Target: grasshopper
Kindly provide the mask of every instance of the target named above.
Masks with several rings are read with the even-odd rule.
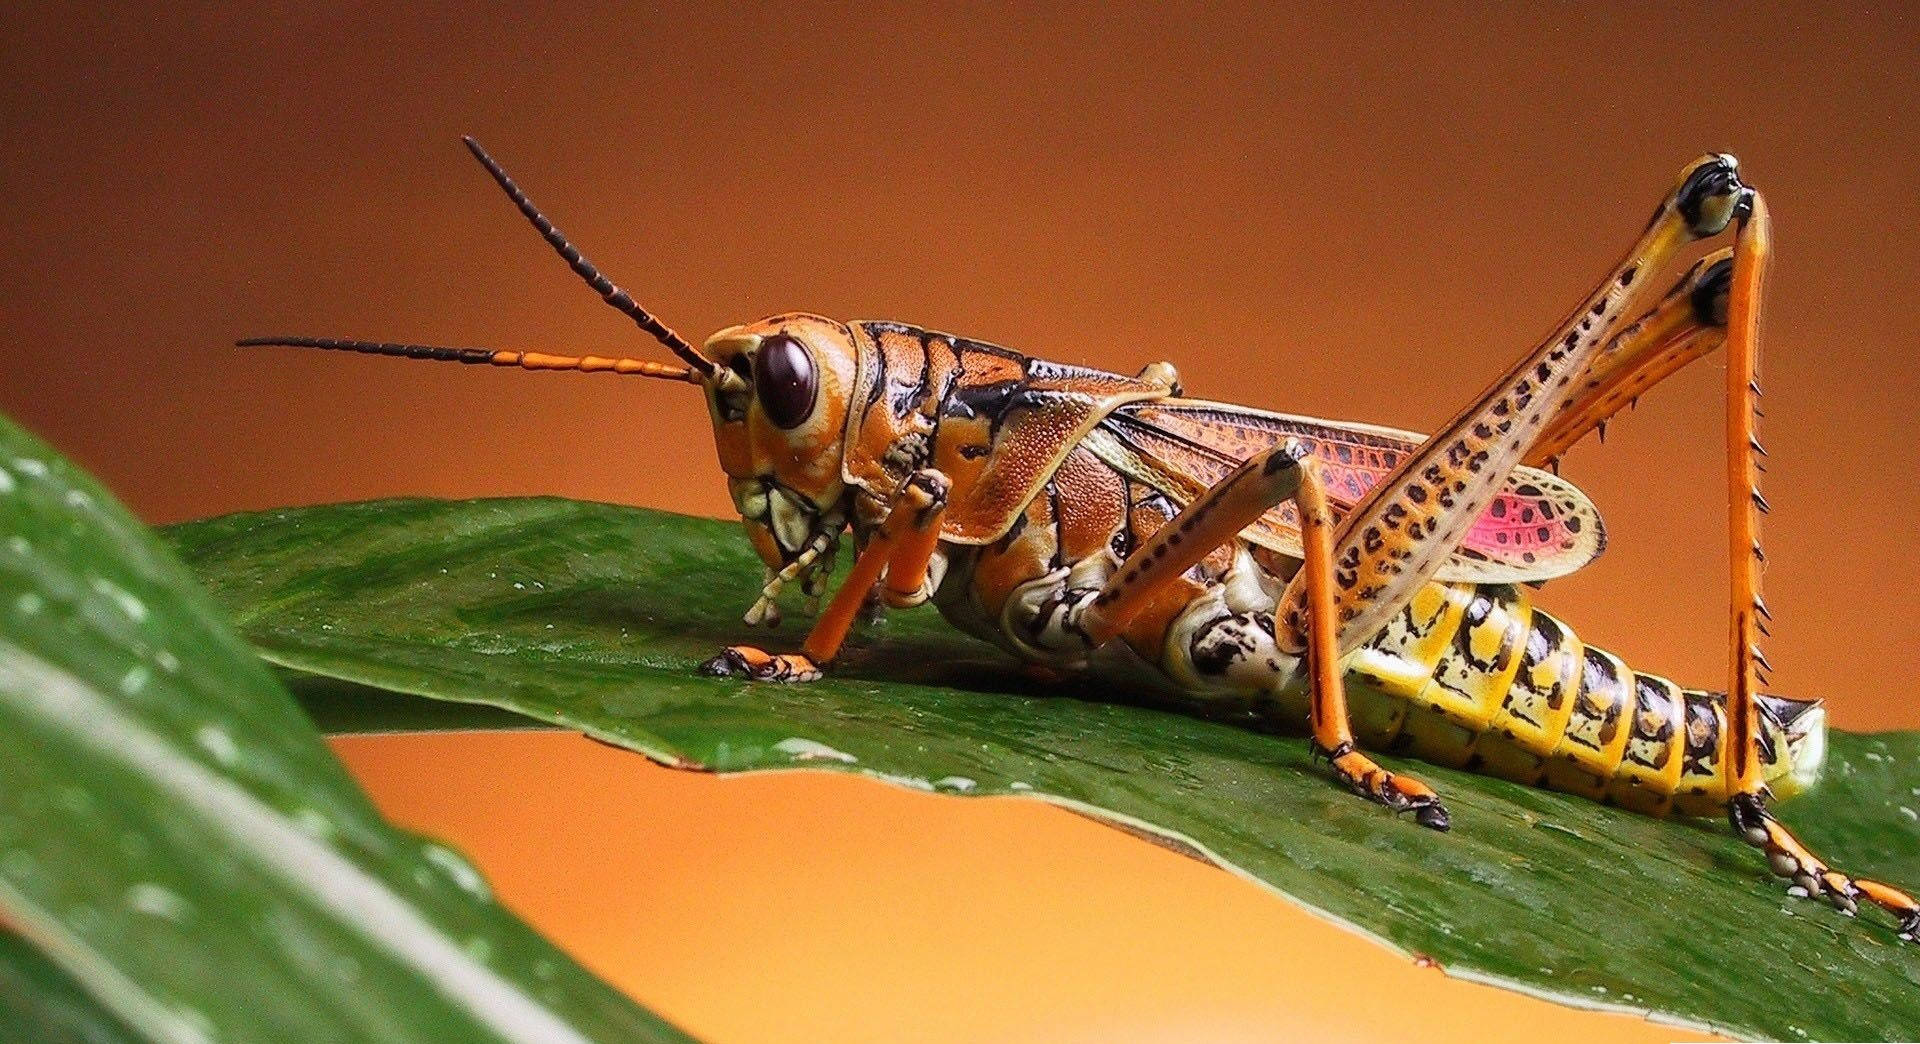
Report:
[[[1798,896],[1823,897],[1849,914],[1864,900],[1893,914],[1902,939],[1920,934],[1920,904],[1902,890],[1837,871],[1793,836],[1767,806],[1817,780],[1825,752],[1822,706],[1760,692],[1768,666],[1759,646],[1769,614],[1759,592],[1758,311],[1771,236],[1767,208],[1728,154],[1707,154],[1686,167],[1630,250],[1560,325],[1433,435],[1276,413],[1184,396],[1173,365],[1156,362],[1132,377],[1030,357],[995,345],[898,323],[788,313],[721,330],[697,347],[657,320],[583,257],[476,141],[465,144],[526,219],[589,286],[682,363],[302,337],[239,341],[524,368],[629,374],[688,383],[702,390],[731,495],[768,577],[745,620],[774,626],[784,587],[824,594],[840,541],[851,534],[853,564],[796,652],[729,646],[702,667],[707,673],[798,684],[822,677],[863,609],[934,604],[951,623],[1044,671],[1081,671],[1106,649],[1126,650],[1201,707],[1238,701],[1267,723],[1304,724],[1341,785],[1439,831],[1451,824],[1439,795],[1412,775],[1387,771],[1362,751],[1387,749],[1662,815],[1724,815]],[[1726,348],[1732,663],[1725,693],[1694,690],[1631,668],[1532,603],[1531,589],[1581,568],[1604,550],[1604,525],[1592,501],[1557,474],[1559,455],[1663,378],[1719,348]],[[1663,295],[1646,288],[1690,244],[1730,233],[1733,243],[1693,263]]]

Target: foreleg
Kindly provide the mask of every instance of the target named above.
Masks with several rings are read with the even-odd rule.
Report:
[[[893,499],[892,507],[879,531],[859,553],[847,577],[813,625],[799,653],[772,654],[751,645],[732,645],[702,665],[703,673],[771,681],[805,682],[818,679],[837,654],[872,589],[886,576],[884,596],[905,603],[923,591],[950,492],[950,481],[938,470],[924,469],[910,476]]]

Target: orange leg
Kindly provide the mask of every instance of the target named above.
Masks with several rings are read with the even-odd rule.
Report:
[[[1338,779],[1355,792],[1399,811],[1411,810],[1421,825],[1444,832],[1451,821],[1437,794],[1419,779],[1387,771],[1357,749],[1351,726],[1338,649],[1338,629],[1333,576],[1333,517],[1321,484],[1309,474],[1302,483],[1298,497],[1304,557],[1301,574],[1305,586],[1304,619],[1289,617],[1284,626],[1305,637],[1310,677],[1310,723],[1315,750],[1329,759]]]
[[[1301,520],[1307,597],[1302,614],[1275,625],[1303,637],[1308,655],[1314,749],[1330,758],[1338,778],[1354,791],[1397,810],[1413,810],[1422,825],[1446,830],[1449,818],[1434,792],[1418,780],[1389,773],[1356,749],[1350,723],[1338,650],[1331,557],[1333,520],[1323,485],[1311,465],[1301,463],[1308,451],[1296,440],[1288,439],[1242,464],[1155,532],[1108,580],[1076,622],[1080,630],[1095,647],[1113,638],[1136,612],[1152,602],[1157,592],[1284,499],[1295,499]]]
[[[1551,466],[1587,433],[1603,428],[1609,419],[1663,379],[1724,344],[1733,250],[1727,249],[1710,254],[1694,265],[1655,307],[1614,337],[1593,361],[1574,395],[1568,395],[1522,463],[1534,467]]]
[[[1300,462],[1308,451],[1292,438],[1252,457],[1193,501],[1130,554],[1123,565],[1108,578],[1097,595],[1078,616],[1076,626],[1095,648],[1112,639],[1157,593],[1280,502],[1295,495],[1307,478]]]
[[[1638,242],[1614,270],[1549,337],[1524,356],[1448,424],[1409,455],[1342,520],[1335,536],[1333,584],[1341,652],[1349,652],[1378,633],[1440,568],[1553,421],[1616,331],[1636,290],[1688,243],[1724,231],[1750,190],[1739,181],[1732,157],[1708,156],[1689,166]],[[1299,615],[1307,592],[1303,573],[1291,582],[1279,608],[1282,617]]]
[[[1770,252],[1770,228],[1764,202],[1756,196],[1739,232],[1728,311],[1727,428],[1729,499],[1732,663],[1726,710],[1729,748],[1725,768],[1730,820],[1737,834],[1766,853],[1770,868],[1809,896],[1826,896],[1836,907],[1852,913],[1862,897],[1896,916],[1902,938],[1912,939],[1920,930],[1920,903],[1902,890],[1835,871],[1805,846],[1766,809],[1767,790],[1761,772],[1755,694],[1765,661],[1758,648],[1764,605],[1759,596],[1760,551],[1757,518],[1767,507],[1757,485],[1758,313],[1762,281]]]
[[[880,530],[859,553],[847,577],[813,625],[799,653],[774,654],[749,645],[732,645],[702,665],[702,673],[767,681],[803,682],[817,680],[838,652],[873,588],[887,575],[887,589],[910,585],[909,594],[924,587],[929,563],[936,546],[951,484],[942,473],[929,469],[914,473],[904,484]]]
[[[1728,457],[1732,654],[1727,706],[1729,756],[1725,765],[1730,819],[1737,834],[1766,853],[1770,869],[1791,881],[1796,893],[1825,898],[1851,913],[1862,897],[1897,916],[1903,938],[1920,934],[1920,903],[1899,889],[1834,871],[1769,812],[1758,752],[1758,709],[1754,700],[1766,661],[1757,648],[1766,612],[1759,590],[1758,515],[1766,509],[1757,487],[1761,449],[1756,430],[1758,385],[1758,304],[1771,242],[1764,203],[1755,195],[1741,224],[1736,247],[1702,258],[1661,303],[1611,341],[1525,460],[1530,465],[1548,464],[1659,381],[1725,343],[1728,347],[1726,442]]]
[[[1448,816],[1432,791],[1419,781],[1389,773],[1355,749],[1337,668],[1338,658],[1374,636],[1438,570],[1514,470],[1578,396],[1574,382],[1586,380],[1606,351],[1637,288],[1690,241],[1721,233],[1750,191],[1739,182],[1732,157],[1708,156],[1689,166],[1636,245],[1556,332],[1534,348],[1391,473],[1331,533],[1325,519],[1302,519],[1307,562],[1278,601],[1275,644],[1307,655],[1314,673],[1312,703],[1316,746],[1331,758],[1340,777],[1358,792],[1397,809],[1413,809],[1422,824],[1444,830]]]

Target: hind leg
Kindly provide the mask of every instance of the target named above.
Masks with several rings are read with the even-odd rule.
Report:
[[[1766,808],[1768,794],[1760,764],[1759,710],[1755,701],[1766,663],[1757,646],[1768,614],[1759,591],[1758,516],[1766,506],[1756,487],[1763,450],[1757,436],[1758,359],[1757,322],[1761,284],[1771,245],[1765,204],[1755,196],[1740,223],[1736,247],[1702,259],[1661,302],[1609,343],[1525,459],[1529,465],[1548,464],[1662,379],[1724,344],[1728,348],[1727,437],[1730,520],[1731,629],[1735,652],[1727,694],[1727,755],[1724,761],[1729,819],[1737,835],[1765,853],[1769,867],[1802,895],[1823,897],[1851,914],[1863,898],[1896,916],[1903,939],[1920,934],[1920,903],[1898,888],[1837,872],[1802,843]]]
[[[1756,692],[1765,660],[1758,647],[1765,607],[1759,596],[1760,550],[1757,521],[1767,504],[1758,491],[1757,418],[1758,311],[1762,279],[1770,251],[1770,230],[1764,202],[1755,197],[1750,213],[1743,219],[1736,248],[1728,311],[1727,412],[1731,599],[1732,673],[1727,695],[1727,754],[1724,761],[1730,823],[1741,837],[1765,852],[1771,869],[1811,896],[1823,895],[1849,914],[1863,897],[1896,916],[1901,937],[1911,939],[1920,929],[1920,904],[1905,892],[1877,882],[1856,879],[1833,869],[1794,837],[1764,806],[1769,794],[1762,775]]]
[[[1275,624],[1276,644],[1287,652],[1306,652],[1314,665],[1315,741],[1350,787],[1392,806],[1414,809],[1423,824],[1444,829],[1447,815],[1430,789],[1416,780],[1388,773],[1354,747],[1345,703],[1335,677],[1340,657],[1376,635],[1439,570],[1529,451],[1569,405],[1576,381],[1585,377],[1614,334],[1637,283],[1664,266],[1688,242],[1721,232],[1751,192],[1739,182],[1732,157],[1708,156],[1687,167],[1635,247],[1554,334],[1525,355],[1442,430],[1401,461],[1341,523],[1337,532],[1318,534],[1325,548],[1312,550],[1280,599]]]

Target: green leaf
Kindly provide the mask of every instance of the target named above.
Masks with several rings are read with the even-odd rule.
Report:
[[[390,827],[335,760],[307,719],[161,543],[84,474],[0,418],[0,898],[0,917],[44,959],[32,962],[15,943],[3,953],[6,976],[31,985],[34,1009],[15,1008],[8,1017],[59,1020],[74,1012],[76,1033],[114,1025],[153,1040],[449,1040],[682,1039],[669,1027],[581,969],[493,901],[481,876],[456,853]]]
[[[0,928],[0,1040],[57,1044],[119,1044],[143,1039],[84,991],[70,976],[23,939]]]
[[[1105,681],[1046,687],[1020,681],[1006,657],[951,632],[930,609],[899,614],[857,636],[829,679],[808,685],[764,685],[695,676],[694,665],[726,643],[758,638],[738,622],[761,572],[732,525],[612,506],[541,499],[464,502],[392,501],[235,516],[182,526],[169,534],[268,659],[284,666],[402,692],[499,705],[633,748],[669,764],[726,771],[798,766],[864,773],[913,787],[957,794],[1017,794],[1061,803],[1245,874],[1308,907],[1463,975],[1586,1006],[1642,1011],[1685,1024],[1766,1038],[1920,1039],[1920,951],[1896,942],[1888,920],[1865,912],[1857,922],[1783,893],[1760,859],[1717,821],[1658,821],[1557,794],[1430,766],[1417,769],[1446,796],[1455,824],[1450,834],[1423,830],[1341,790],[1308,758],[1305,741],[1112,701],[1137,690]],[[1856,872],[1898,880],[1920,868],[1920,733],[1834,736],[1827,784],[1783,808],[1808,841]],[[797,627],[772,637],[783,648],[797,641]]]

